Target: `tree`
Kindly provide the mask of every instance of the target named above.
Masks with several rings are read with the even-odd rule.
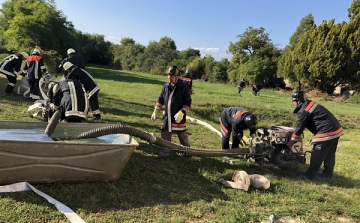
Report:
[[[238,35],[239,41],[235,43],[230,42],[230,45],[228,51],[234,55],[230,62],[228,71],[229,75],[229,80],[232,82],[237,82],[242,78],[259,82],[265,83],[273,87],[275,87],[277,80],[276,74],[277,68],[277,60],[280,55],[280,50],[276,48],[269,37],[269,34],[265,32],[264,28],[255,29],[249,26],[243,34]]]
[[[286,58],[289,57],[290,54],[294,49],[302,36],[315,25],[314,18],[312,14],[308,14],[308,15],[301,19],[299,25],[296,30],[292,35],[289,40],[289,44],[282,50],[281,55],[278,61],[277,68],[277,76],[280,77],[284,77],[293,80],[297,79],[296,78],[289,76],[292,74],[287,73],[284,66]]]
[[[216,62],[213,68],[212,69],[212,73],[209,77],[209,81],[213,83],[218,82],[222,83],[226,83],[228,82],[228,78],[227,71],[229,63],[228,59],[221,59],[221,61]]]
[[[166,70],[171,64],[171,62],[177,60],[179,53],[176,49],[175,42],[171,38],[167,37],[162,37],[159,42],[155,41],[150,41],[148,45],[145,49],[143,54],[141,54],[137,63],[137,67],[140,71],[160,75],[165,74]]]
[[[348,10],[348,16],[351,21],[355,16],[359,14],[360,10],[360,0],[353,0],[353,1],[349,9]]]
[[[310,30],[302,37],[294,50],[285,62],[285,66],[288,72],[293,75],[293,77],[309,86],[313,86],[315,84],[317,88],[330,94],[332,94],[336,86],[340,84],[351,75],[348,71],[348,67],[349,59],[348,48],[346,44],[348,37],[348,30],[345,22],[342,24],[333,22],[335,20],[330,20],[329,22],[323,21],[318,27],[314,27]]]
[[[121,39],[120,44],[113,52],[114,60],[119,60],[119,62],[124,70],[128,70],[130,71],[135,69],[138,56],[143,53],[145,48],[144,46],[140,44],[136,44],[134,39],[127,37]]]
[[[56,10],[54,1],[50,0],[18,0],[14,1],[8,0],[2,4],[0,19],[0,36],[2,36],[7,50],[16,52],[23,51],[29,52],[36,47],[40,49],[47,65],[51,64],[50,69],[51,70],[55,69],[55,61],[62,59],[59,53],[64,48],[66,40],[71,39],[71,35],[70,32],[73,26],[60,11]]]

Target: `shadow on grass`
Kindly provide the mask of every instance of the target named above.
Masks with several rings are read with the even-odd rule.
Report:
[[[115,81],[133,83],[144,83],[151,84],[162,85],[166,82],[164,81],[160,81],[145,77],[137,75],[134,73],[126,72],[115,70],[110,70],[112,71],[108,73],[109,69],[104,69],[92,67],[87,69],[96,79],[110,80]]]

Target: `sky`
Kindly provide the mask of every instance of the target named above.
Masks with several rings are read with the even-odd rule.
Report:
[[[161,37],[167,36],[174,40],[178,50],[184,50],[188,48],[199,49],[202,57],[209,53],[217,60],[224,58],[231,58],[231,54],[226,53],[231,41],[235,43],[239,40],[238,35],[244,33],[249,26],[256,28],[265,27],[265,32],[269,33],[272,41],[278,48],[282,49],[289,43],[289,39],[299,24],[301,19],[310,13],[314,16],[315,22],[318,26],[324,20],[335,19],[336,23],[349,22],[347,9],[351,6],[352,0],[220,0],[55,0],[57,9],[62,11],[69,21],[73,23],[76,29],[85,33],[105,35],[105,40],[118,44],[123,37],[133,38],[137,43],[147,46],[150,41],[159,41]],[[0,0],[1,4],[5,0]]]

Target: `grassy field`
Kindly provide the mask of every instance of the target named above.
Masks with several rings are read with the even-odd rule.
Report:
[[[39,189],[71,208],[87,222],[266,222],[272,214],[280,222],[360,222],[360,146],[360,106],[347,103],[336,103],[312,98],[334,113],[345,129],[345,134],[340,140],[337,152],[337,161],[333,180],[321,179],[314,182],[298,178],[298,174],[306,170],[309,162],[304,165],[299,164],[285,169],[274,166],[268,166],[261,168],[256,164],[235,159],[235,166],[224,162],[223,158],[195,157],[190,158],[178,156],[173,152],[168,160],[154,159],[158,151],[157,147],[137,139],[140,145],[133,155],[120,178],[114,182],[104,182],[71,184],[61,183],[34,185]],[[103,118],[100,122],[126,124],[159,136],[160,119],[151,123],[150,117],[162,86],[167,80],[166,76],[155,76],[144,74],[122,72],[94,66],[87,69],[97,81],[101,89],[100,95],[100,107]],[[221,112],[225,107],[234,106],[243,107],[257,115],[259,122],[258,126],[283,125],[293,127],[298,119],[292,112],[294,108],[290,100],[291,92],[280,92],[262,89],[259,97],[250,94],[250,87],[246,88],[241,94],[237,94],[236,86],[225,85],[194,81],[193,105],[188,115],[206,122],[219,129],[218,120]],[[42,198],[30,192],[0,193],[0,222],[68,222],[64,215]],[[0,120],[40,121],[40,118],[31,119],[26,112],[31,101],[20,96],[4,97],[2,93],[7,81],[4,75],[0,75]],[[252,187],[248,191],[229,189],[218,184],[219,177],[230,180],[233,172],[243,170],[250,174],[262,174],[272,182],[269,190],[256,189]],[[221,149],[221,138],[215,133],[198,124],[188,121],[188,131],[191,147],[202,149]],[[305,131],[305,143],[311,139],[311,135]],[[311,149],[306,143],[305,150]],[[173,142],[179,143],[175,136]]]

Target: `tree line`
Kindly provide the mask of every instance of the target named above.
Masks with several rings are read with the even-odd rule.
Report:
[[[122,38],[118,45],[105,40],[104,35],[84,33],[75,29],[73,25],[61,11],[57,10],[55,0],[7,0],[2,5],[0,12],[0,53],[15,53],[23,51],[29,52],[35,48],[40,48],[49,72],[55,72],[56,67],[66,54],[67,48],[74,48],[81,55],[85,62],[106,65],[114,69],[148,73],[156,75],[164,75],[168,67],[173,64],[177,65],[183,70],[190,69],[193,78],[218,83],[236,83],[243,78],[250,83],[261,83],[269,87],[284,87],[283,79],[285,78],[289,80],[293,88],[316,88],[331,95],[336,86],[345,84],[354,89],[359,89],[360,83],[360,47],[360,17],[358,16],[360,8],[360,0],[354,0],[348,10],[349,22],[335,23],[335,20],[323,21],[319,26],[315,24],[313,16],[309,14],[302,18],[297,28],[289,40],[289,44],[283,49],[279,49],[272,41],[264,28],[256,28],[249,26],[244,33],[237,35],[238,41],[229,43],[228,52],[232,54],[231,60],[223,59],[217,61],[210,55],[202,56],[199,50],[190,48],[183,50],[178,50],[174,40],[166,36],[157,41],[153,39],[145,46],[128,37]]]

